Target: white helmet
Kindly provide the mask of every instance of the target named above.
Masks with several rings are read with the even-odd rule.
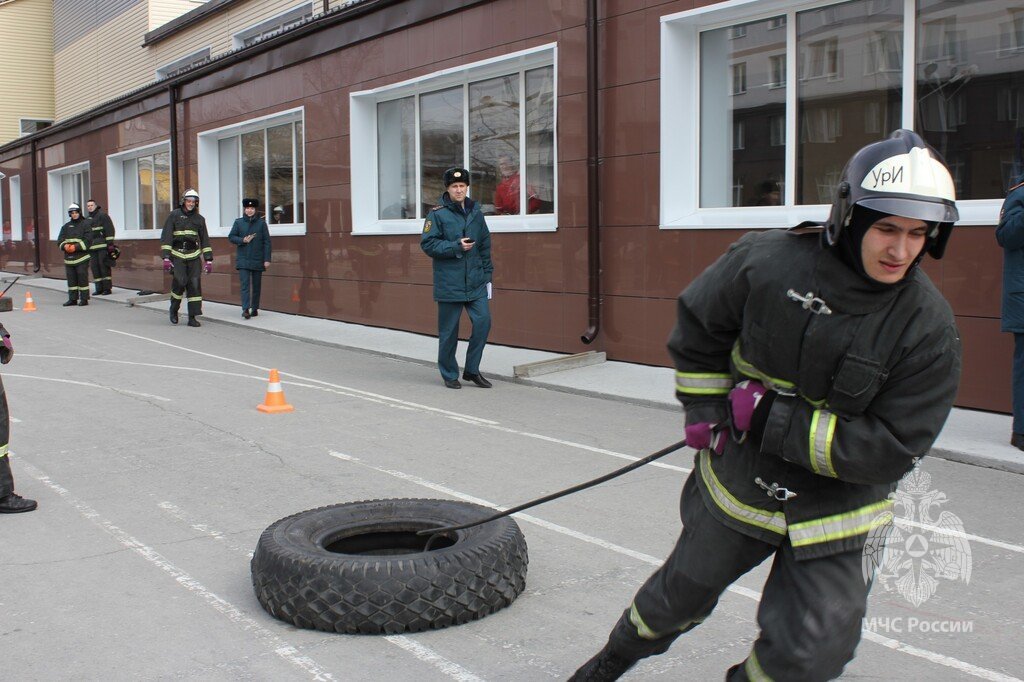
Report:
[[[199,202],[199,195],[197,191],[193,189],[188,189],[183,195],[183,203],[185,199],[192,198]]]
[[[68,207],[67,211],[69,216],[73,212],[78,212],[81,216],[81,210],[80,206],[76,203],[71,203]]]

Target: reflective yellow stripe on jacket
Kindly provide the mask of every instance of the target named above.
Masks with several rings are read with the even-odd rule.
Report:
[[[815,410],[812,415],[809,431],[809,452],[812,469],[816,474],[829,476],[837,479],[837,474],[832,463],[831,453],[834,434],[837,423],[836,415],[826,410]]]
[[[692,373],[676,371],[676,389],[678,393],[697,396],[716,395],[727,395],[733,386],[732,375],[725,373]]]
[[[787,533],[787,523],[783,512],[770,512],[742,503],[725,488],[714,473],[710,463],[710,451],[706,449],[700,452],[700,473],[714,502],[723,512],[739,521],[782,535]]]
[[[790,541],[793,547],[798,547],[848,538],[867,533],[875,528],[892,522],[893,516],[891,511],[893,504],[892,500],[887,499],[849,512],[789,525]]]
[[[749,679],[753,682],[773,682],[773,679],[764,672],[760,665],[755,652],[752,650],[751,654],[746,660],[744,668]]]

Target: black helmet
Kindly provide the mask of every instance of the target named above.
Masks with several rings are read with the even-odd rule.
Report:
[[[825,239],[830,246],[836,246],[845,227],[849,227],[854,211],[858,206],[885,214],[921,220],[930,225],[925,251],[937,260],[942,257],[954,223],[959,219],[955,201],[955,186],[951,175],[941,156],[918,135],[911,130],[899,129],[887,139],[867,145],[853,155],[844,169],[825,229]]]

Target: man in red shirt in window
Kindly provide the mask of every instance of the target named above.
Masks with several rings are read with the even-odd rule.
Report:
[[[520,175],[517,166],[509,155],[501,155],[499,159],[499,171],[502,178],[495,189],[494,200],[495,213],[499,214],[518,215],[520,203]],[[541,202],[533,188],[528,186],[528,213],[535,213],[539,210]]]

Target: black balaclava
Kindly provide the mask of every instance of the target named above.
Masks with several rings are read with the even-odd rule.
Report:
[[[836,247],[839,258],[869,282],[884,287],[893,286],[875,280],[868,275],[864,267],[862,256],[862,242],[865,235],[874,223],[891,214],[878,211],[858,205],[853,208],[850,223],[842,228]],[[934,240],[934,236],[929,236],[921,251],[908,268],[904,278],[900,281],[906,281],[911,275],[922,259]],[[930,235],[933,231],[932,227],[933,223],[928,223]]]

